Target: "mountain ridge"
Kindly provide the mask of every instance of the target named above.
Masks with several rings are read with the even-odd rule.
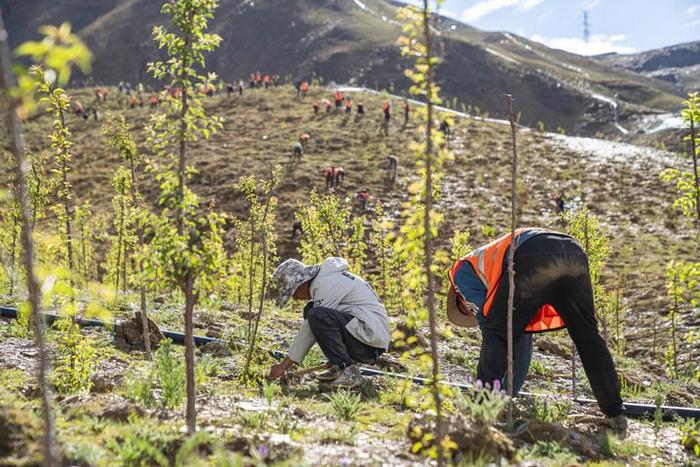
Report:
[[[506,32],[486,32],[445,17],[436,17],[440,53],[444,59],[436,75],[450,106],[469,108],[500,117],[504,116],[503,93],[513,93],[523,109],[522,122],[533,127],[541,121],[550,129],[560,128],[575,134],[618,134],[613,119],[632,120],[640,114],[653,115],[678,110],[683,94],[678,86],[589,58],[553,49]],[[227,81],[244,78],[253,70],[274,73],[294,79],[321,77],[327,82],[347,83],[405,93],[410,84],[402,72],[408,66],[395,43],[402,29],[396,18],[397,3],[384,0],[273,0],[264,2],[222,0],[209,30],[221,34],[225,41],[208,62],[208,67]],[[119,81],[154,83],[145,73],[146,63],[160,54],[151,37],[152,26],[167,21],[159,12],[161,3],[146,0],[60,1],[38,0],[29,4],[21,0],[1,0],[13,46],[36,36],[35,30],[42,24],[69,21],[93,51],[96,58],[91,77],[82,77],[82,84],[113,84]],[[611,99],[620,105],[616,111],[610,104]]]

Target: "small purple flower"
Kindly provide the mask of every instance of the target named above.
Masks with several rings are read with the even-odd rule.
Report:
[[[501,390],[501,384],[500,380],[496,379],[493,383],[493,390],[497,392]]]
[[[258,446],[258,453],[262,459],[266,459],[268,457],[269,453],[269,447],[265,444],[261,444],[263,445]]]
[[[484,386],[483,382],[479,379],[477,379],[476,384],[475,386],[477,391],[479,391],[483,390]]]

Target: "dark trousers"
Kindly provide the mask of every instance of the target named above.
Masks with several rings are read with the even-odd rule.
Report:
[[[324,307],[312,307],[306,313],[306,318],[318,344],[327,359],[335,366],[342,369],[347,367],[357,362],[373,364],[384,351],[383,349],[375,348],[363,343],[350,334],[346,326],[354,317],[347,313]]]
[[[598,330],[594,307],[593,294],[586,255],[574,240],[565,236],[550,234],[540,234],[528,240],[515,251],[515,286],[513,323],[514,355],[514,395],[518,392],[524,381],[530,361],[530,355],[523,355],[524,352],[532,353],[531,336],[525,334],[525,328],[542,305],[549,304],[555,308],[563,320],[578,352],[595,397],[603,413],[610,417],[625,412],[620,393],[620,384],[611,355]],[[504,379],[507,369],[507,306],[509,286],[506,255],[501,282],[487,317],[479,316],[483,339],[477,377],[485,382]]]

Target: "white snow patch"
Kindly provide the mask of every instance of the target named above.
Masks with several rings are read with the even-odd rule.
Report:
[[[665,114],[660,116],[659,117],[659,123],[655,126],[646,130],[646,134],[647,133],[651,134],[666,130],[673,130],[680,129],[684,127],[684,122],[681,116],[673,114]]]
[[[361,9],[369,11],[368,10],[368,9],[364,3],[359,0],[353,0],[355,4],[361,8]]]
[[[485,50],[493,55],[510,62],[516,64],[520,64],[520,62],[515,59],[495,50],[488,47],[486,47]]]
[[[609,160],[617,162],[625,162],[640,166],[644,164],[654,163],[665,166],[672,166],[676,164],[678,160],[678,156],[670,152],[647,147],[638,146],[631,144],[593,138],[583,137],[568,136],[556,134],[548,134],[549,138],[578,153],[585,153],[601,160]]]

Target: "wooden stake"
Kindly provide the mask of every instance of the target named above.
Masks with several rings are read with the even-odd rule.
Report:
[[[514,394],[513,387],[513,319],[515,279],[514,257],[516,245],[515,242],[515,232],[517,224],[517,152],[516,129],[515,119],[512,106],[513,98],[511,94],[506,94],[508,114],[511,128],[512,148],[512,169],[511,192],[511,232],[508,265],[509,288],[507,314],[507,393],[510,399],[507,412],[507,422],[509,427],[512,427],[513,420],[512,407],[512,399]]]

